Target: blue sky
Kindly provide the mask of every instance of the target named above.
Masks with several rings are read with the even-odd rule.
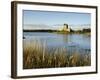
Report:
[[[67,12],[60,12],[46,11],[36,11],[32,10],[34,11],[28,10],[24,10],[23,13],[23,21],[24,19],[23,23],[26,28],[27,27],[27,28],[30,27],[30,26],[25,26],[26,25],[31,25],[31,26],[31,28],[34,27],[35,29],[34,25],[39,25],[38,28],[40,27],[41,28],[40,24],[41,25],[44,25],[50,28],[51,26],[52,28],[52,25],[58,24],[62,24],[66,23],[70,25],[73,24],[73,25],[84,24],[90,24],[91,22],[91,14],[87,13],[81,13]]]

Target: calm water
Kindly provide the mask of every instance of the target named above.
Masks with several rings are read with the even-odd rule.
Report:
[[[42,32],[24,32],[24,38],[25,36],[24,42],[27,43],[31,41],[32,42],[33,40],[33,42],[37,41],[46,42],[46,47],[51,48],[61,47],[65,47],[69,54],[70,53],[77,52],[82,54],[86,53],[84,54],[90,53],[91,49],[91,42],[90,41],[91,37],[85,34],[58,34],[54,33]]]

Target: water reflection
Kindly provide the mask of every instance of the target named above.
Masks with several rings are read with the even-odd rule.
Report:
[[[46,46],[50,51],[50,48],[63,47],[65,47],[68,53],[70,54],[74,53],[87,54],[91,52],[91,48],[90,50],[91,44],[91,39],[90,41],[91,37],[90,39],[91,36],[88,36],[84,34],[58,34],[54,33],[40,32],[24,32],[24,38],[25,36],[24,43],[34,42],[37,41],[41,41],[42,44],[45,40],[46,44]]]

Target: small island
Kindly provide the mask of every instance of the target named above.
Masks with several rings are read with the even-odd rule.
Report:
[[[62,26],[61,28],[56,30],[50,29],[30,29],[32,30],[28,29],[27,30],[25,29],[24,28],[23,32],[52,32],[66,34],[71,33],[75,33],[79,34],[86,33],[90,34],[91,30],[90,28],[84,28],[80,30],[74,30],[69,27],[68,24],[63,24],[63,28]]]

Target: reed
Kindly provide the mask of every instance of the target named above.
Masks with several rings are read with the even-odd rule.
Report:
[[[47,48],[49,47],[47,47],[47,43],[46,41],[42,42],[38,40],[34,40],[36,41],[29,41],[28,43],[24,41],[23,46],[24,46],[23,51],[23,69],[27,69],[38,68],[48,68],[63,67],[71,67],[86,66],[90,66],[91,64],[91,55],[89,54],[80,54],[76,52],[72,54],[68,54],[68,53],[65,47]]]

